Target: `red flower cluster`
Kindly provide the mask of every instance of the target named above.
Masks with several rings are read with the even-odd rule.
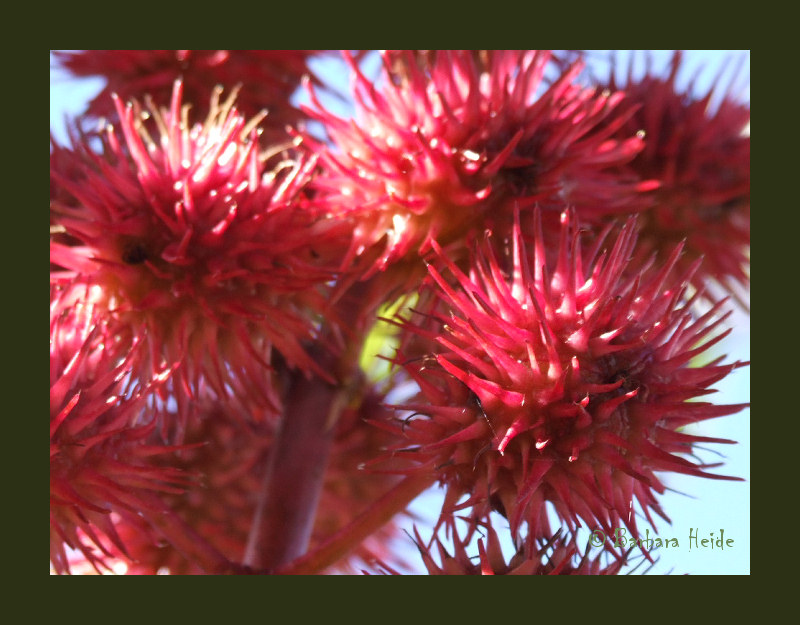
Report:
[[[263,126],[271,136],[279,138],[287,124],[295,124],[303,118],[301,112],[290,104],[290,98],[304,76],[309,74],[308,61],[318,51],[308,50],[93,50],[83,51],[56,52],[55,56],[61,67],[76,76],[104,78],[107,84],[88,105],[86,115],[113,118],[118,114],[111,97],[114,93],[124,101],[149,95],[157,102],[169,101],[174,81],[180,79],[184,84],[185,98],[194,105],[195,122],[205,117],[210,94],[219,85],[229,90],[244,86],[236,106],[248,118],[267,110],[267,121]]]
[[[67,289],[53,288],[51,294],[50,347],[50,552],[52,565],[58,573],[70,572],[68,548],[79,551],[97,570],[114,548],[128,554],[118,532],[119,519],[135,522],[169,514],[158,495],[180,492],[191,483],[188,475],[173,465],[157,466],[151,462],[153,457],[174,454],[177,448],[149,442],[157,422],[148,401],[153,386],[160,384],[170,373],[165,370],[148,383],[131,383],[129,376],[132,364],[140,354],[141,344],[136,340],[131,347],[119,341],[95,305],[93,288],[78,283]]]
[[[685,251],[677,266],[683,270],[701,256],[705,259],[693,279],[694,286],[700,290],[710,279],[721,283],[728,292],[737,296],[736,286],[746,287],[749,283],[750,211],[750,109],[728,93],[718,94],[719,82],[702,97],[693,97],[690,93],[691,85],[683,91],[678,85],[678,76],[683,66],[681,51],[675,51],[667,75],[662,76],[649,72],[639,79],[634,77],[632,58],[625,80],[619,81],[613,67],[606,84],[609,90],[624,90],[627,100],[638,105],[636,112],[620,130],[620,138],[637,129],[643,129],[646,139],[644,148],[629,165],[643,177],[660,180],[660,185],[653,195],[653,206],[642,213],[639,229],[641,254],[657,251],[661,263],[667,260],[674,246],[685,239]]]
[[[604,562],[602,555],[590,557],[589,548],[581,554],[574,537],[568,540],[563,539],[556,535],[546,542],[532,557],[527,557],[521,550],[508,559],[504,556],[498,534],[490,524],[482,529],[486,535],[477,541],[478,559],[469,555],[468,542],[453,529],[453,554],[449,552],[439,537],[434,537],[432,545],[426,546],[415,527],[415,540],[427,571],[431,575],[617,575],[627,564],[627,555],[611,562]],[[438,562],[432,553],[434,545],[438,554]]]
[[[72,280],[77,274],[101,288],[109,316],[142,330],[150,362],[141,358],[135,375],[143,380],[156,368],[180,363],[175,398],[185,415],[187,402],[206,384],[220,398],[237,398],[250,415],[275,413],[280,402],[269,372],[274,348],[291,364],[323,373],[302,345],[315,337],[315,318],[325,304],[325,284],[333,278],[332,256],[340,225],[317,214],[302,194],[317,159],[296,150],[272,170],[267,171],[256,128],[237,112],[230,100],[220,103],[216,93],[206,123],[191,125],[186,120],[181,83],[176,83],[169,109],[144,111],[115,99],[120,122],[100,136],[75,138],[72,150],[55,147],[51,168],[51,222],[78,245],[51,240],[51,262],[68,270],[51,274],[51,281]],[[101,154],[93,149],[93,139],[102,142]]]
[[[613,171],[631,161],[644,145],[635,130],[624,136],[620,129],[633,112],[621,93],[582,87],[576,81],[584,65],[578,61],[554,80],[545,78],[551,58],[550,51],[492,51],[481,64],[470,51],[443,51],[422,67],[407,50],[405,55],[384,57],[383,89],[379,92],[348,56],[354,71],[357,125],[326,112],[316,99],[308,113],[322,122],[334,147],[320,148],[326,171],[313,183],[340,215],[351,217],[356,224],[351,249],[344,266],[350,266],[354,256],[368,255],[376,245],[375,260],[363,267],[366,277],[396,262],[415,263],[416,255],[428,252],[432,243],[462,245],[471,231],[511,226],[512,205],[527,208],[539,205],[558,214],[566,203],[577,207],[584,220],[629,212],[645,205],[640,192],[657,184]],[[399,79],[392,69],[392,58],[406,60],[405,70]]]
[[[668,265],[631,272],[628,265],[636,240],[635,221],[630,219],[611,248],[600,254],[597,247],[584,252],[573,216],[564,212],[560,247],[552,251],[544,248],[541,227],[533,233],[533,253],[528,255],[517,223],[509,265],[503,267],[487,244],[471,257],[469,276],[441,254],[441,262],[453,276],[447,280],[433,264],[429,270],[444,309],[425,316],[421,324],[403,323],[405,329],[431,339],[430,358],[406,363],[406,370],[417,380],[422,393],[417,401],[399,407],[416,413],[396,426],[406,443],[390,455],[393,463],[408,458],[415,473],[421,464],[436,474],[447,490],[443,515],[468,507],[479,521],[495,510],[507,517],[516,539],[527,525],[528,550],[534,549],[533,541],[551,533],[545,504],[550,502],[561,520],[573,531],[584,523],[610,532],[623,525],[638,533],[632,506],[636,501],[651,524],[650,509],[665,517],[654,495],[665,490],[656,472],[677,472],[722,479],[682,456],[697,442],[732,443],[681,432],[686,425],[739,411],[743,405],[719,406],[692,400],[712,392],[709,387],[743,363],[692,366],[691,360],[724,338],[730,330],[709,338],[726,317],[715,319],[720,303],[696,320],[690,311],[701,293],[686,301],[685,291],[691,272],[678,282],[667,279],[681,250],[677,247]]]
[[[718,291],[749,286],[749,107],[728,96],[695,98],[678,88],[679,54],[667,74],[592,81],[576,51],[383,51],[380,78],[372,81],[349,52],[343,54],[353,73],[354,121],[337,118],[309,91],[312,104],[299,112],[289,101],[313,51],[85,51],[57,54],[60,64],[76,76],[106,76],[107,88],[89,105],[89,114],[112,120],[101,132],[76,119],[69,148],[50,140],[51,364],[51,564],[65,574],[76,559],[101,571],[123,562],[131,574],[354,572],[362,568],[393,573],[407,565],[394,551],[400,520],[416,497],[438,483],[445,498],[429,542],[413,537],[428,573],[467,575],[619,574],[631,556],[609,548],[594,557],[577,545],[580,528],[626,529],[634,537],[657,516],[669,520],[660,500],[670,472],[732,481],[692,455],[698,444],[734,442],[685,429],[746,407],[702,401],[725,376],[746,363],[709,355],[730,332]],[[392,318],[399,346],[388,377],[378,383],[362,363],[378,310],[415,302]],[[324,140],[302,126],[304,114],[320,125]],[[505,531],[515,550],[508,559],[499,545]]]

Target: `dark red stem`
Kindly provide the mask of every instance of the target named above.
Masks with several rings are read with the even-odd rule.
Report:
[[[296,558],[304,553],[310,540],[330,449],[335,430],[338,389],[314,376],[310,378],[296,371],[289,387],[283,420],[275,441],[259,503],[244,559],[244,564],[251,567],[271,570]]]
[[[320,546],[302,557],[278,569],[275,574],[286,575],[308,575],[320,573],[344,557],[368,537],[387,523],[397,514],[406,509],[410,503],[433,483],[433,478],[428,474],[408,476],[370,506],[367,510]]]
[[[336,357],[326,350],[319,350],[316,361],[340,383],[334,386],[316,376],[308,377],[296,371],[292,375],[280,428],[273,445],[273,450],[263,483],[242,565],[254,570],[274,571],[304,555],[310,541],[329,456],[339,415],[360,388],[361,378],[358,368],[358,359],[372,319],[373,297],[369,296],[373,287],[357,282],[337,301],[330,312],[330,323],[326,330],[326,340],[340,343],[341,350]]]

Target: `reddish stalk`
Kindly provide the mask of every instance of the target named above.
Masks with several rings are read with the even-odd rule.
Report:
[[[364,540],[387,523],[397,514],[405,510],[413,500],[433,484],[434,478],[428,474],[420,474],[407,477],[387,492],[363,513],[317,548],[298,559],[277,569],[274,573],[282,575],[308,575],[320,573],[348,554]]]
[[[307,549],[316,515],[316,509],[323,483],[329,453],[335,430],[335,414],[339,409],[337,398],[340,394],[339,390],[315,376],[307,379],[302,373],[294,372],[289,390],[283,419],[275,441],[244,558],[244,565],[258,569],[272,570],[300,556]]]
[[[360,388],[361,376],[358,367],[358,359],[374,313],[369,284],[358,283],[352,286],[336,303],[331,313],[332,322],[327,329],[329,339],[343,347],[336,359],[322,353],[320,365],[341,382],[335,387],[315,376],[308,378],[298,372],[293,373],[282,420],[264,480],[242,564],[252,570],[273,571],[296,560],[306,552],[312,534],[318,504],[339,415]],[[347,551],[358,544],[347,545]]]

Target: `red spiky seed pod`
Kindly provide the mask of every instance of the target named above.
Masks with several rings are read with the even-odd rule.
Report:
[[[207,112],[206,106],[215,88],[220,85],[229,90],[239,86],[244,86],[236,106],[248,119],[263,110],[268,110],[267,120],[262,126],[279,137],[287,124],[294,125],[304,117],[289,101],[304,75],[310,74],[307,61],[319,51],[307,50],[81,50],[53,52],[58,64],[76,77],[100,77],[106,80],[104,88],[88,105],[86,114],[95,117],[116,118],[117,112],[110,95],[116,94],[124,100],[149,95],[159,102],[169,100],[175,79],[183,80],[186,101],[195,103],[196,108],[191,114],[198,116],[192,121],[200,121]]]
[[[173,391],[185,415],[185,404],[204,382],[219,397],[240,401],[242,412],[253,417],[273,411],[278,400],[268,371],[273,347],[292,365],[314,371],[315,364],[305,351],[304,342],[315,337],[316,314],[324,306],[326,282],[331,280],[337,224],[316,214],[306,203],[304,193],[316,159],[299,152],[285,154],[286,161],[268,171],[256,128],[233,108],[231,98],[220,104],[218,91],[211,102],[211,111],[204,124],[188,125],[180,81],[175,85],[169,109],[141,111],[135,102],[126,106],[115,99],[121,121],[101,135],[102,153],[93,152],[89,137],[74,138],[72,150],[60,150],[58,162],[81,172],[79,177],[52,170],[51,182],[59,188],[56,198],[68,193],[72,200],[51,202],[51,222],[82,245],[67,245],[51,240],[51,262],[69,271],[51,274],[51,280],[69,280],[78,274],[104,290],[109,313],[118,321],[143,329],[150,362],[144,359],[136,375],[146,380],[149,369],[182,362]]]
[[[50,560],[55,573],[70,573],[70,550],[79,552],[99,572],[116,549],[125,553],[126,548],[118,533],[119,523],[126,519],[146,520],[166,513],[161,496],[181,491],[190,481],[188,475],[169,465],[155,466],[153,457],[173,455],[177,448],[147,442],[156,425],[155,417],[146,417],[153,386],[162,382],[170,372],[164,371],[146,384],[131,383],[128,375],[140,344],[121,341],[104,320],[96,314],[91,291],[78,283],[67,289],[56,287],[51,296],[50,376]]]
[[[632,112],[622,105],[623,94],[584,88],[575,81],[583,66],[579,60],[550,82],[544,77],[552,59],[549,51],[486,51],[478,63],[472,51],[440,51],[421,67],[412,53],[385,55],[381,87],[377,89],[349,57],[355,81],[356,121],[345,121],[324,110],[312,93],[314,108],[307,111],[323,125],[334,147],[325,151],[322,158],[327,173],[314,182],[326,204],[354,220],[353,243],[344,267],[360,256],[365,257],[357,269],[366,277],[401,260],[419,266],[415,255],[428,253],[433,239],[443,246],[455,242],[464,247],[468,234],[501,224],[510,230],[513,206],[555,208],[555,225],[563,203],[573,204],[587,222],[607,215],[636,210],[642,202],[639,191],[653,186],[618,171],[642,149],[642,139],[633,132],[625,138],[611,138]],[[398,59],[405,59],[405,71],[400,79],[391,70]]]
[[[449,531],[452,538],[451,554],[439,536],[434,535],[428,545],[423,541],[416,527],[414,540],[428,574],[433,575],[618,575],[627,563],[626,557],[606,559],[602,552],[591,558],[588,547],[582,554],[573,535],[566,540],[557,535],[544,542],[533,555],[526,555],[522,549],[509,558],[504,555],[497,532],[489,523],[481,523],[480,532],[483,536],[477,540],[477,556],[470,556],[470,540],[459,534],[454,527]]]
[[[433,50],[385,50],[385,57],[391,61],[391,73],[402,79],[407,75],[409,63],[413,62],[423,71],[429,71],[434,64],[436,57],[449,51]],[[553,54],[551,60],[559,69],[566,70],[581,57],[580,51],[574,50],[562,50],[560,51],[549,51]],[[491,68],[491,55],[497,51],[487,50],[471,50],[470,52],[477,67],[484,72]]]
[[[723,302],[696,320],[690,311],[698,296],[682,304],[690,271],[680,279],[668,279],[682,249],[677,248],[666,265],[656,270],[643,267],[633,272],[628,260],[635,246],[635,220],[628,220],[611,249],[583,251],[574,213],[564,212],[560,246],[554,254],[544,248],[541,227],[533,233],[533,253],[529,257],[517,221],[510,258],[505,266],[487,243],[474,253],[469,275],[441,255],[451,279],[431,265],[430,274],[445,311],[437,314],[442,327],[401,322],[409,330],[433,340],[428,357],[404,364],[421,388],[420,399],[399,407],[415,413],[396,428],[406,437],[406,445],[387,457],[398,471],[434,471],[446,490],[444,514],[473,506],[474,518],[484,518],[492,508],[508,517],[513,535],[520,538],[527,523],[527,549],[538,538],[551,535],[546,509],[547,502],[572,531],[582,524],[603,529],[626,526],[637,536],[635,502],[652,525],[651,510],[666,518],[655,496],[665,491],[658,473],[675,472],[718,479],[735,479],[706,472],[712,466],[693,462],[685,457],[697,442],[730,443],[734,441],[691,435],[681,430],[684,426],[740,411],[745,405],[718,405],[692,400],[713,392],[711,386],[743,363],[721,364],[722,358],[700,367],[689,362],[722,339],[729,331],[713,336],[726,316],[714,320]]]
[[[643,76],[635,78],[633,69],[635,57],[631,58],[626,78],[619,79],[614,65],[605,84],[608,88],[624,90],[627,100],[637,106],[636,113],[618,130],[620,139],[632,131],[644,130],[646,144],[629,165],[644,178],[660,180],[660,187],[653,193],[654,205],[641,214],[639,243],[641,255],[646,256],[654,251],[658,253],[660,262],[665,262],[675,245],[685,239],[684,253],[676,267],[683,271],[700,256],[705,260],[691,280],[698,290],[711,280],[723,285],[734,297],[741,298],[736,288],[749,286],[750,210],[750,105],[740,101],[730,92],[719,94],[723,71],[706,94],[692,94],[693,82],[682,88],[678,86],[679,75],[684,67],[682,51],[675,51],[666,74],[653,72],[648,56],[648,68]]]
[[[64,177],[76,183],[83,177],[82,168],[77,165],[67,149],[59,145],[51,134],[50,139],[50,171],[57,171]],[[50,241],[66,246],[80,245],[80,240],[67,234],[63,226],[57,223],[51,210],[50,217]],[[75,200],[61,185],[50,184],[50,203],[74,204]],[[50,269],[51,273],[65,270],[65,268],[53,263],[51,257]]]

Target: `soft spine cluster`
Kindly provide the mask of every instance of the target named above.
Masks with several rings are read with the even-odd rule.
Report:
[[[579,544],[578,530],[626,528],[632,536],[668,515],[659,502],[670,473],[729,480],[691,453],[698,444],[734,442],[700,435],[685,428],[745,408],[702,401],[722,378],[745,364],[707,356],[726,337],[726,291],[743,307],[749,285],[750,107],[724,92],[715,103],[679,89],[680,53],[667,71],[588,78],[583,53],[542,51],[381,51],[381,76],[368,79],[359,62],[375,52],[341,53],[351,69],[355,119],[339,119],[319,102],[308,60],[329,51],[105,51],[59,53],[58,62],[76,76],[102,76],[108,85],[71,128],[69,147],[50,141],[50,562],[55,573],[124,570],[132,574],[300,574],[408,571],[413,564],[397,552],[403,541],[417,547],[429,574],[618,574],[639,556],[607,546],[601,558]],[[437,522],[411,538],[398,530],[411,502],[434,487],[444,494]],[[364,364],[375,355],[375,337],[389,326],[396,348],[383,374]],[[303,82],[312,105],[295,108],[289,96]],[[503,554],[503,534],[516,550]]]

